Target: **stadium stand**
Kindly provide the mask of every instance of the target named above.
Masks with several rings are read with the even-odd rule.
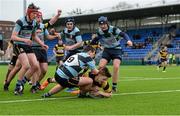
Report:
[[[156,62],[157,58],[156,58],[159,48],[162,44],[169,44],[169,49],[168,47],[169,52],[172,52],[179,54],[178,46],[179,46],[178,38],[173,39],[169,40],[168,34],[169,28],[173,23],[177,24],[177,28],[180,28],[178,20],[180,20],[179,13],[180,15],[180,4],[171,4],[169,5],[156,6],[150,7],[124,10],[120,10],[108,12],[101,13],[87,14],[83,14],[75,16],[74,17],[76,21],[76,25],[78,26],[82,33],[83,39],[86,40],[90,38],[91,34],[91,33],[95,32],[98,24],[97,23],[97,18],[102,15],[107,16],[111,24],[121,28],[121,29],[126,31],[130,36],[134,44],[133,48],[126,47],[125,43],[122,39],[121,43],[124,54],[123,57],[123,63],[126,64],[146,64],[147,61],[149,65],[150,64],[154,64]],[[65,17],[61,17],[58,21],[55,26],[56,30],[60,30],[63,28],[64,24]]]
[[[49,46],[49,48],[47,52],[48,58],[48,62],[54,61],[55,63],[55,57],[53,53],[53,49],[56,44],[58,43],[58,39],[54,39],[52,40],[47,40],[46,39],[45,44]]]
[[[140,64],[138,63],[145,64],[155,64],[157,60],[157,56],[160,46],[161,43],[165,40],[163,37],[163,36],[168,34],[168,28],[165,28],[163,32],[161,28],[142,28],[144,29],[140,29],[136,30],[136,29],[127,30],[127,32],[134,44],[135,45],[131,48],[126,46],[126,40],[125,42],[122,38],[120,45],[121,44],[123,52],[123,56],[122,59],[128,64],[126,61],[134,61],[134,64]],[[180,48],[179,50],[180,42],[180,37],[176,37],[171,41],[170,46],[168,49],[168,51],[169,53],[180,54]],[[52,51],[54,46],[57,42],[57,39],[53,40],[47,40],[46,43],[49,47],[48,54],[48,59],[50,60],[54,60],[55,57],[51,57],[53,56],[53,52]],[[86,33],[82,35],[83,41],[90,40],[92,34],[90,33]],[[153,48],[158,42],[158,44],[157,48],[153,51],[154,48]],[[146,58],[151,51],[152,53],[146,60]],[[159,43],[160,39],[164,40]]]

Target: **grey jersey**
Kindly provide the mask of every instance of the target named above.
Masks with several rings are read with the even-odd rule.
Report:
[[[105,32],[102,31],[101,28],[98,28],[97,33],[99,40],[100,44],[105,48],[116,48],[120,47],[120,41],[119,36],[120,38],[119,34],[121,33],[121,30],[118,28],[113,27],[115,26],[109,26],[109,29]]]

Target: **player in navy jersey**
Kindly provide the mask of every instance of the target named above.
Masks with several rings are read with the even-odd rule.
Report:
[[[80,77],[79,75],[83,70],[83,69],[88,67],[91,71],[92,73],[96,75],[99,71],[97,70],[94,62],[93,59],[95,56],[95,50],[93,47],[89,46],[87,46],[82,53],[78,53],[69,57],[56,71],[55,74],[55,80],[58,84],[52,88],[49,92],[44,94],[42,97],[48,97],[68,87],[79,87],[81,90],[81,94],[83,94],[87,92],[91,88],[93,81],[91,78],[85,77]]]
[[[83,47],[83,43],[82,38],[80,31],[76,25],[75,24],[75,19],[72,17],[67,17],[65,20],[65,27],[61,33],[60,34],[61,37],[64,45],[64,49],[66,54],[65,55],[64,61],[72,55],[73,55],[82,51]],[[69,92],[73,91],[73,87],[72,89],[70,88],[66,90]]]
[[[17,55],[21,65],[21,68],[18,75],[18,79],[16,84],[15,91],[14,90],[15,95],[22,94],[24,86],[23,78],[25,75],[25,73],[27,77],[32,77],[30,76],[34,73],[37,79],[38,77],[37,73],[35,73],[38,69],[38,65],[37,60],[34,53],[33,54],[32,45],[32,39],[33,39],[39,43],[44,49],[48,49],[48,46],[46,45],[38,39],[36,34],[37,26],[37,22],[35,21],[36,15],[38,11],[39,8],[32,3],[28,6],[26,16],[23,17],[16,21],[16,23],[11,37],[14,42],[14,50],[16,55]],[[28,70],[29,68],[29,72]],[[27,73],[29,74],[26,74]]]
[[[65,58],[65,61],[70,56],[77,53],[81,52],[83,48],[82,46],[83,44],[82,37],[80,33],[80,31],[75,25],[75,19],[73,17],[69,17],[65,19],[65,26],[66,26],[62,32],[61,33],[61,37],[64,45],[65,45],[64,49],[66,50],[67,54]]]
[[[129,46],[132,46],[132,43],[128,35],[120,30],[120,29],[116,27],[109,24],[108,21],[107,17],[102,16],[98,18],[99,26],[96,33],[96,37],[97,38],[93,39],[92,43],[96,43],[94,42],[99,41],[101,46],[104,48],[102,55],[102,59],[100,61],[99,65],[99,69],[104,67],[112,60],[113,65],[112,86],[113,86],[112,88],[113,92],[116,92],[117,90],[117,85],[119,73],[119,68],[122,58],[121,59],[122,51],[120,44],[120,37],[122,37],[122,39],[126,39]]]
[[[35,41],[34,40],[32,46],[33,52],[34,52],[39,63],[38,68],[39,69],[38,72],[39,78],[33,80],[37,81],[35,82],[31,90],[33,93],[36,92],[37,88],[40,88],[40,82],[43,78],[45,75],[47,71],[48,65],[47,53],[45,49],[44,49]],[[44,43],[45,40],[47,39],[51,40],[53,39],[60,38],[58,34],[54,35],[50,35],[47,29],[53,25],[57,20],[61,14],[61,10],[58,10],[56,15],[55,16],[51,18],[51,20],[46,23],[42,23],[43,21],[42,12],[38,11],[36,19],[37,23],[37,28],[36,33],[39,39]]]

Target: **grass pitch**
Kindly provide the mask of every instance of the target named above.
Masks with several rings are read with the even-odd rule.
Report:
[[[180,115],[180,72],[180,67],[173,66],[167,68],[167,72],[157,71],[155,66],[121,66],[120,70],[120,74],[118,86],[118,93],[113,94],[112,98],[102,99],[92,99],[88,98],[82,99],[65,92],[62,92],[55,95],[48,99],[42,99],[41,96],[43,93],[48,91],[53,85],[53,84],[43,91],[39,91],[37,94],[32,94],[29,92],[30,86],[28,85],[25,86],[24,94],[21,96],[14,96],[13,92],[17,78],[15,78],[11,84],[8,92],[3,92],[3,83],[7,69],[7,66],[0,66],[0,81],[1,85],[0,92],[0,115],[62,115],[173,115]],[[54,76],[55,66],[49,66],[48,72],[45,78]],[[112,72],[112,68],[110,65],[109,67]]]

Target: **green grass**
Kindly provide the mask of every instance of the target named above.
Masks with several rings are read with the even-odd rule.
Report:
[[[4,92],[2,88],[4,78],[7,70],[7,66],[0,66],[0,77],[1,75],[0,81],[1,85],[0,92],[0,115],[35,115],[35,114],[42,115],[64,115],[62,114],[71,115],[121,115],[168,115],[180,115],[180,99],[179,101],[180,95],[180,67],[168,67],[166,73],[162,73],[161,71],[157,71],[155,66],[122,66],[120,69],[120,76],[118,86],[119,91],[110,98],[106,99],[92,99],[88,98],[84,99],[77,98],[65,92],[62,92],[55,95],[51,98],[57,98],[55,99],[49,99],[41,100],[41,95],[49,90],[53,85],[49,86],[45,91],[40,91],[34,95],[29,92],[30,85],[26,85],[24,93],[22,96],[15,96],[13,93],[14,88],[16,79],[15,78],[10,86],[10,92]],[[55,66],[50,66],[47,73],[46,78],[54,75]],[[21,102],[23,100],[33,100],[31,101],[27,101]],[[14,102],[16,100],[22,100],[20,101]],[[10,103],[11,100],[13,103]],[[113,67],[109,67],[110,69]]]

